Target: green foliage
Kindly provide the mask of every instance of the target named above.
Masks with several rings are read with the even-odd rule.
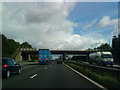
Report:
[[[87,61],[87,56],[81,56],[83,55],[79,56],[73,56],[71,59],[71,60],[76,61],[80,60]]]
[[[98,47],[93,49],[89,48],[86,50],[91,51],[98,50],[102,51],[106,50],[111,51],[112,47],[108,44],[107,43],[103,44],[100,44],[102,45]]]
[[[120,83],[118,79],[118,77],[112,76],[108,73],[106,71],[105,73],[102,71],[93,70],[90,68],[89,68],[82,66],[69,63],[65,62],[65,63],[73,68],[78,71],[90,78],[99,83],[110,89],[111,88],[119,88]]]
[[[78,60],[78,57],[74,56],[70,59],[74,61]]]
[[[104,49],[108,50],[111,50],[112,49],[109,44],[105,43],[106,44],[102,44],[99,48],[98,46],[97,49],[106,50]]]
[[[15,52],[17,48],[19,48],[20,45],[19,42],[17,42],[12,39],[6,39],[8,38],[4,36],[6,35],[2,35],[2,57],[11,57],[11,55]]]
[[[21,47],[22,48],[32,48],[32,47],[28,42],[24,42],[20,45]]]
[[[20,45],[20,43],[15,41],[16,40],[10,39],[9,39],[4,35],[2,33],[2,57],[8,57],[12,58],[12,55],[16,52],[17,48],[19,48],[23,46],[26,48],[31,48],[31,45],[26,42],[25,42]]]
[[[116,63],[120,63],[120,33],[118,37],[118,38],[115,36],[113,36],[112,45],[112,51],[114,60]]]

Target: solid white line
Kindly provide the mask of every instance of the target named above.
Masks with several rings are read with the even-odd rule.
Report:
[[[77,71],[71,67],[65,64],[66,66],[75,72],[80,75],[94,84],[100,88],[104,90],[108,90],[108,89],[101,85],[91,79],[87,77],[81,73]]]
[[[29,78],[31,78],[31,79],[35,77],[36,76],[38,75],[36,74],[35,74]]]

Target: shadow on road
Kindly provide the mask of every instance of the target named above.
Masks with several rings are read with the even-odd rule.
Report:
[[[27,64],[30,65],[39,65],[39,63],[34,63],[32,64]]]

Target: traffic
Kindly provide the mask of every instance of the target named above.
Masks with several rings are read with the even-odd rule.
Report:
[[[104,66],[109,65],[113,66],[114,64],[113,58],[111,52],[107,52],[103,51],[105,52],[98,52],[90,53],[89,56],[89,63],[92,64],[94,63],[98,65],[103,65]]]
[[[11,76],[9,75],[16,74],[20,74],[21,70],[21,68],[20,64],[17,63],[14,59],[8,58],[2,58],[2,77],[9,78]]]
[[[109,65],[113,67],[114,69],[114,61],[112,57],[112,54],[109,52],[105,52],[106,51],[102,52],[98,52],[90,53],[88,57],[89,57],[88,63],[87,63],[82,60],[83,61],[79,61],[79,63],[89,64],[103,66],[107,66]],[[21,72],[21,68],[22,68],[20,64],[16,62],[17,61],[11,58],[2,58],[2,74],[3,78],[8,78],[13,74],[20,74]],[[37,64],[38,63],[40,65],[47,65],[51,64],[52,59],[52,55],[49,49],[39,49],[38,58]],[[54,61],[58,64],[63,64],[64,60],[63,62],[63,58],[64,57],[60,56]],[[77,63],[77,60],[76,61]]]

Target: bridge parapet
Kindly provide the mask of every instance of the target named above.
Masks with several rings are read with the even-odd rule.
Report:
[[[109,50],[105,50],[97,49],[93,50],[93,49],[88,50],[76,49],[48,49],[51,51],[75,51],[73,52],[77,51],[77,52],[81,51],[86,52],[90,52],[103,51],[111,51]],[[38,51],[40,49],[34,48],[20,48],[20,51]]]
[[[38,49],[34,48],[20,48],[21,51],[38,51]]]
[[[79,55],[77,54],[82,55],[87,55],[85,56],[90,55],[88,54],[95,51],[89,51],[83,50],[77,49],[79,50],[75,49],[70,49],[72,50],[68,49],[58,49],[60,50],[56,49],[49,49],[51,52],[51,54],[62,54],[64,58],[62,59],[65,60],[66,55],[71,55],[75,54]],[[20,48],[22,59],[23,60],[27,60],[29,55],[34,54],[38,54],[39,52],[38,53],[39,49],[33,48]]]
[[[48,49],[51,51],[84,51],[86,50],[76,49]],[[38,51],[40,49],[34,48],[20,48],[20,51]]]
[[[82,51],[84,50],[78,49],[50,49],[50,51]]]
[[[62,52],[67,53],[73,52],[80,53],[78,52],[82,53],[86,53],[97,52],[94,50],[88,50],[74,49],[49,49],[52,53],[56,52],[57,53],[62,53],[60,52],[64,53]],[[38,52],[39,50],[40,49],[32,48],[20,48],[20,51],[23,52]]]

